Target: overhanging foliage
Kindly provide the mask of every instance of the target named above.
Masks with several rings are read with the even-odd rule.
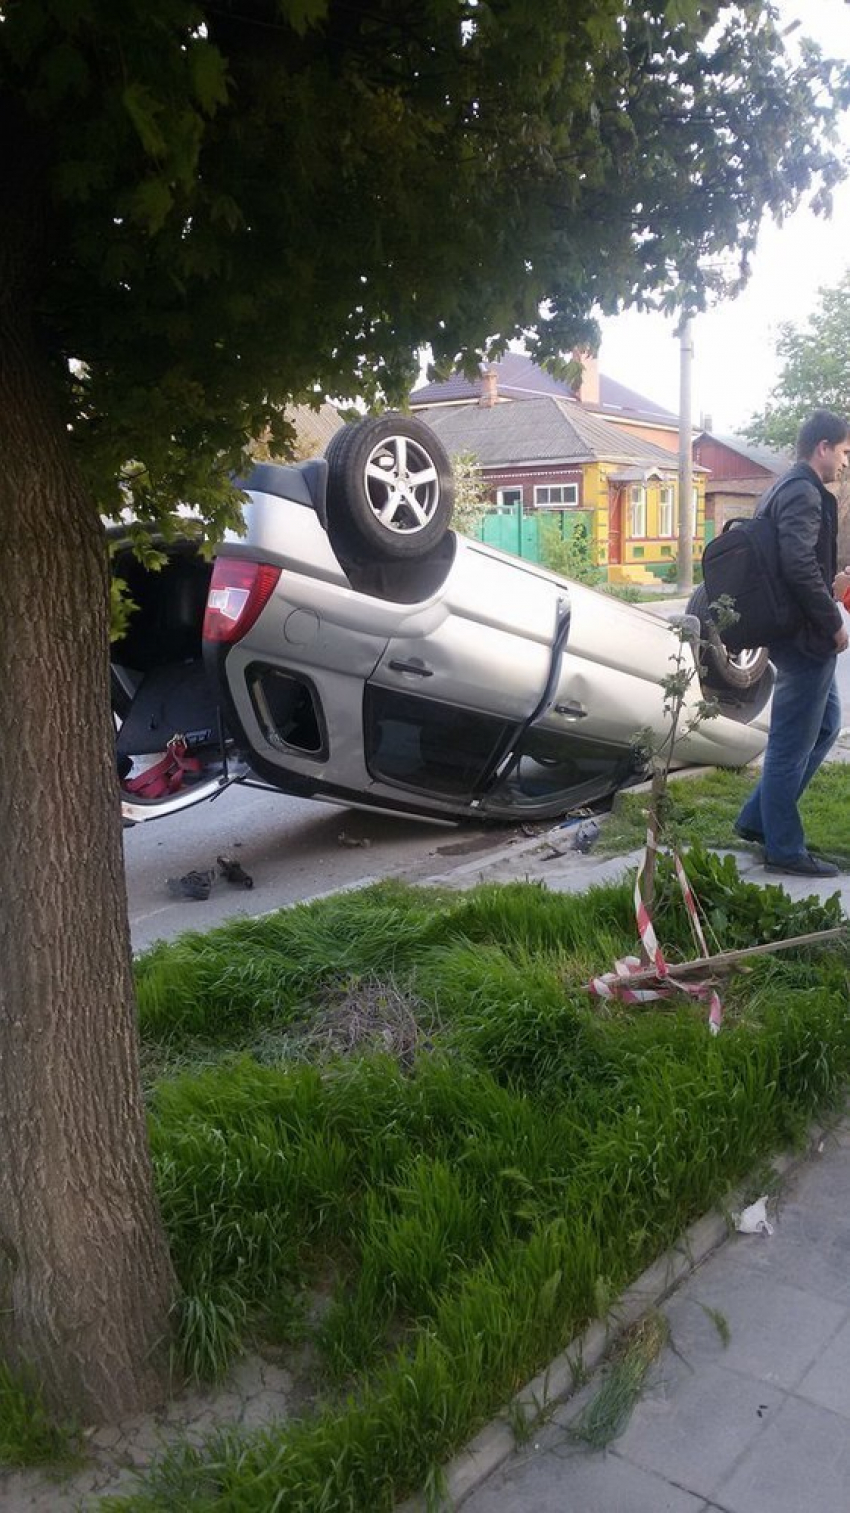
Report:
[[[764,409],[754,416],[746,429],[751,439],[780,447],[793,447],[800,424],[817,409],[826,408],[841,415],[850,415],[850,272],[835,287],[820,289],[817,305],[806,323],[798,327],[787,321],[781,325],[776,347],[781,363],[779,378]]]
[[[785,56],[771,6],[710,0],[604,0],[568,8],[559,0],[277,0],[43,0],[39,4],[12,2],[0,30],[0,79],[6,140],[16,140],[20,178],[38,222],[13,278],[41,326],[79,453],[101,508],[115,510],[130,496],[141,517],[156,515],[177,499],[197,501],[219,525],[230,497],[227,479],[249,437],[269,428],[283,444],[281,405],[321,395],[395,402],[410,387],[416,348],[429,341],[440,366],[474,358],[488,333],[497,349],[524,330],[538,360],[593,341],[592,311],[650,302],[699,305],[719,278],[716,259],[734,249],[732,283],[745,274],[763,211],[783,212],[810,191],[823,206],[840,169],[829,140],[847,91],[847,71],[821,61],[812,47],[794,64]]]

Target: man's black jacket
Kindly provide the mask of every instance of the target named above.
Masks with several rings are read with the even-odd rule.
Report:
[[[835,498],[807,462],[798,462],[771,488],[758,505],[756,515],[768,515],[776,525],[782,575],[799,605],[804,618],[802,628],[789,640],[800,650],[816,657],[824,657],[836,653],[834,636],[844,623],[830,589],[837,570],[837,508]]]

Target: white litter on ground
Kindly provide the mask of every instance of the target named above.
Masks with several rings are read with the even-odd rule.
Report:
[[[746,1234],[764,1233],[771,1236],[774,1232],[774,1227],[767,1218],[766,1207],[768,1196],[764,1195],[740,1212],[735,1218],[735,1227],[738,1232]]]

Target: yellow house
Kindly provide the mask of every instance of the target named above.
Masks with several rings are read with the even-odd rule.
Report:
[[[592,544],[593,558],[612,582],[651,583],[673,580],[676,570],[679,512],[678,457],[668,448],[635,434],[575,400],[552,395],[500,401],[491,371],[477,401],[415,405],[417,415],[431,425],[450,454],[474,453],[494,501],[481,532],[484,541],[532,560],[542,560],[541,525],[555,525],[564,537],[571,536],[580,520]],[[692,497],[688,502],[695,565],[699,564],[705,540],[705,469],[695,467]]]
[[[679,525],[679,481],[674,458],[664,466],[657,463],[621,465],[602,460],[584,465],[585,503],[594,510],[596,558],[600,565],[606,565],[610,582],[655,581],[674,568],[677,556]],[[699,563],[705,542],[705,470],[695,468],[691,499],[689,503],[694,562]]]

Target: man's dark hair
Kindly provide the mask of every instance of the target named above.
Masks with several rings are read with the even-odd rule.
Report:
[[[833,447],[846,440],[850,431],[850,427],[844,418],[830,411],[822,409],[814,412],[810,418],[801,425],[797,438],[796,453],[798,460],[806,460],[812,456],[821,441],[826,441]]]

